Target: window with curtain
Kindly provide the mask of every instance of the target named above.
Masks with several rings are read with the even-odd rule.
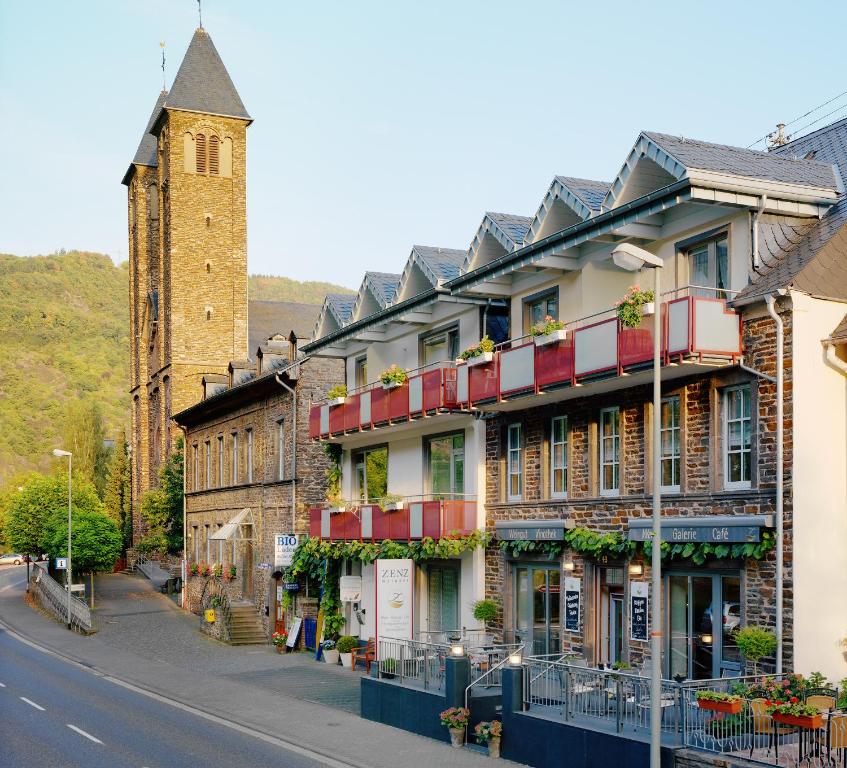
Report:
[[[549,458],[550,462],[550,496],[556,498],[562,498],[567,496],[567,475],[568,471],[567,460],[567,443],[568,439],[567,428],[567,416],[558,416],[551,419],[550,444]]]
[[[688,250],[690,281],[694,294],[714,298],[727,298],[729,286],[729,260],[727,235],[723,234],[717,238],[697,244]]]

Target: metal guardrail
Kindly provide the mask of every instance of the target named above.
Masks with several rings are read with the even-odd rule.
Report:
[[[64,623],[68,623],[68,594],[66,588],[52,578],[43,564],[35,563],[31,575],[31,583],[39,597],[42,606]],[[70,605],[71,609],[70,622],[72,626],[89,633],[93,628],[90,606],[83,600],[71,595]]]

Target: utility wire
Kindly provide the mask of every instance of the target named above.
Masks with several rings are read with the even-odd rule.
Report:
[[[830,116],[847,108],[847,105],[843,104],[834,110],[824,115],[796,130],[792,136],[803,131]]]
[[[784,124],[787,127],[810,115],[840,98],[847,95],[847,89],[841,93],[820,104],[789,122]],[[767,139],[772,134],[769,132],[746,147],[748,150],[762,141]],[[804,128],[798,129],[798,131],[804,130]]]

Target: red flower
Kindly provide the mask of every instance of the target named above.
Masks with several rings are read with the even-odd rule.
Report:
[[[772,704],[771,700],[770,699],[766,699],[765,701],[765,705],[766,707],[770,707]]]
[[[797,704],[799,700],[796,696],[792,696],[790,699],[790,703],[795,704],[796,702]]]

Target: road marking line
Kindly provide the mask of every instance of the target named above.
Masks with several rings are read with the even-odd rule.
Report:
[[[45,708],[39,705],[33,701],[25,697],[21,696],[20,699],[26,703],[40,711],[45,711]]]
[[[102,741],[83,730],[74,725],[70,724],[66,724],[68,728],[74,731],[88,739],[93,742],[99,744],[103,744]]]
[[[0,682],[0,688],[4,688],[7,686],[4,683]]]
[[[5,586],[0,588],[0,592],[4,592],[13,588],[21,585],[26,583],[26,580],[22,580],[20,581],[14,582]]]

